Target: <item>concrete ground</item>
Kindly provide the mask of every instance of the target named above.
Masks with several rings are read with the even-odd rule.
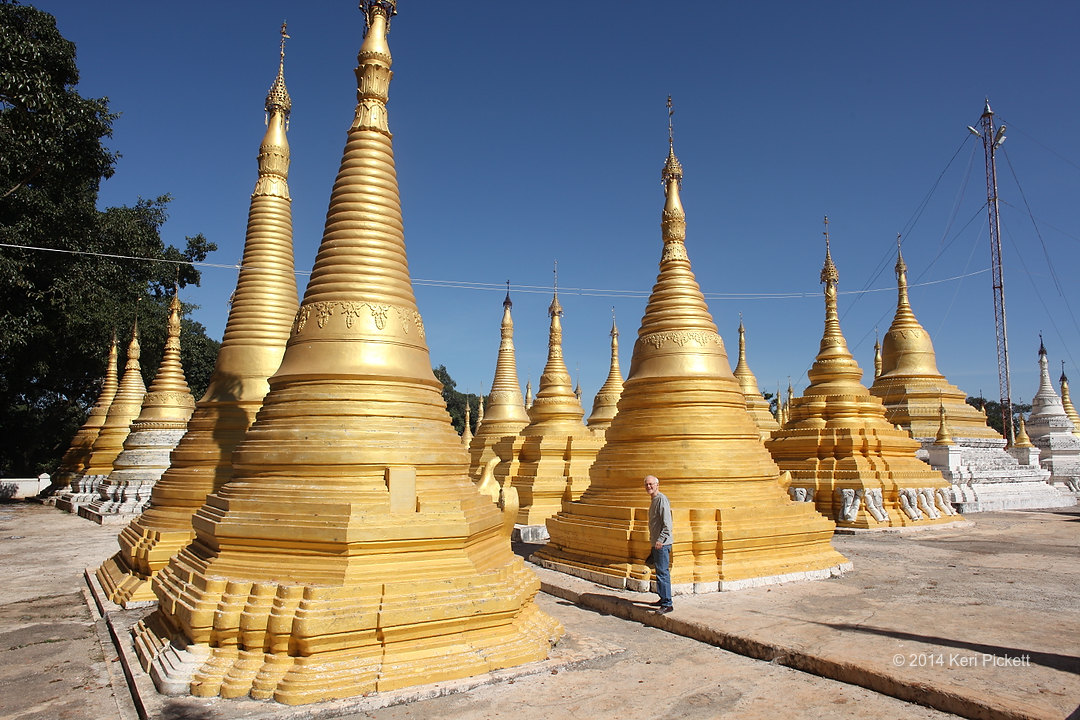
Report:
[[[569,634],[546,664],[473,680],[328,705],[288,708],[274,704],[157,696],[136,671],[136,698],[145,713],[154,718],[486,718],[493,717],[698,718],[724,716],[748,718],[932,718],[950,715],[897,697],[971,717],[1079,717],[1080,687],[1080,510],[977,514],[972,529],[904,534],[837,536],[835,546],[855,563],[855,570],[841,579],[676,598],[676,612],[666,616],[651,615],[643,603],[654,597],[619,592],[538,568],[545,590],[538,599],[543,609],[561,619]],[[0,718],[138,718],[106,621],[94,612],[81,572],[116,551],[116,530],[37,504],[0,504],[0,565],[6,582],[0,585]],[[109,615],[117,629],[131,622],[131,612]]]

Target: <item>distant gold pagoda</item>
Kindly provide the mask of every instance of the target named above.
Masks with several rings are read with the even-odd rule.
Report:
[[[491,470],[493,477],[501,484],[508,471],[513,452],[513,445],[519,433],[529,422],[518,379],[513,334],[514,327],[511,312],[513,306],[508,288],[504,301],[500,332],[500,340],[494,377],[484,414],[483,422],[479,424],[470,446],[470,478],[479,483],[485,469],[492,463]]]
[[[519,500],[518,523],[521,537],[526,541],[542,540],[546,536],[545,521],[561,509],[564,501],[577,499],[588,486],[589,470],[603,441],[602,437],[590,431],[583,423],[584,412],[579,399],[573,389],[571,378],[563,357],[561,320],[563,313],[556,288],[548,312],[550,320],[547,361],[539,382],[537,394],[529,411],[530,423],[522,429],[514,444],[512,462],[508,472],[511,484],[517,491]]]
[[[779,471],[762,444],[758,429],[746,410],[744,394],[730,367],[724,346],[693,273],[685,245],[686,221],[679,194],[683,174],[669,135],[669,152],[662,174],[666,198],[661,222],[663,245],[659,270],[634,347],[629,373],[614,418],[590,474],[591,484],[578,501],[565,503],[562,511],[548,521],[549,543],[532,555],[534,560],[547,567],[617,588],[648,591],[652,572],[645,563],[650,553],[648,522],[649,498],[642,487],[644,476],[658,475],[673,512],[672,582],[676,593],[720,591],[771,582],[828,577],[851,567],[830,545],[834,525],[807,504],[791,502],[779,484]]]
[[[91,454],[84,469],[73,478],[70,491],[63,494],[56,501],[56,508],[77,514],[80,506],[87,504],[96,497],[100,485],[112,471],[113,463],[122,450],[130,429],[131,422],[138,416],[146,390],[139,361],[141,350],[138,338],[138,324],[137,319],[133,325],[131,340],[128,347],[125,368],[116,393],[110,405],[104,422],[93,444]]]
[[[611,353],[609,365],[609,374],[595,397],[592,411],[587,421],[588,428],[596,433],[602,433],[608,428],[617,412],[617,404],[622,391],[623,381],[619,365],[618,350],[618,341],[619,333],[613,316],[612,328],[610,333],[611,339]]]
[[[881,400],[871,395],[861,381],[862,371],[849,351],[840,328],[837,311],[838,272],[832,260],[826,231],[826,257],[820,279],[825,285],[825,329],[814,364],[808,372],[810,383],[803,395],[791,401],[789,422],[765,443],[780,468],[791,473],[789,490],[793,498],[813,503],[819,511],[837,522],[838,529],[879,530],[899,527],[952,523],[963,519],[953,509],[948,495],[949,483],[914,455],[920,444],[886,420]],[[934,433],[941,421],[938,415]]]
[[[109,408],[118,388],[117,361],[117,340],[115,330],[112,335],[105,376],[100,393],[86,420],[76,433],[68,449],[63,457],[59,468],[53,476],[52,482],[45,494],[52,495],[65,488],[71,489],[72,480],[86,467],[92,453],[92,447],[106,419]]]
[[[141,513],[149,501],[152,488],[169,466],[171,453],[186,431],[188,421],[194,409],[195,401],[187,384],[180,358],[180,304],[177,293],[170,303],[164,352],[156,375],[144,398],[139,416],[132,423],[130,432],[108,478],[102,482],[98,490],[98,497],[88,504],[79,508],[79,515],[101,524],[125,521]]]
[[[1073,424],[1073,434],[1080,437],[1080,416],[1072,403],[1069,386],[1069,382],[1064,370],[1064,361],[1062,361],[1062,372],[1059,380],[1061,391],[1061,396],[1063,408],[1067,416]]]
[[[256,420],[232,456],[233,479],[210,496],[192,520],[197,536],[154,579],[160,609],[134,628],[137,652],[160,690],[207,696],[270,698],[289,704],[301,704],[474,675],[546,657],[562,627],[533,603],[540,583],[511,550],[498,509],[468,480],[468,457],[452,427],[429,354],[408,271],[392,142],[386,114],[391,58],[385,35],[396,4],[388,0],[363,0],[367,32],[357,60],[358,103],[331,196],[322,243],[283,358]]]
[[[223,339],[209,385],[189,421],[188,430],[171,455],[171,465],[152,489],[150,506],[119,534],[120,551],[99,568],[97,575],[110,600],[126,607],[156,601],[149,580],[195,536],[191,518],[208,496],[232,478],[231,454],[252,423],[268,389],[267,379],[279,366],[298,305],[293,259],[291,203],[287,181],[290,157],[286,129],[292,105],[284,81],[284,41],[282,37],[280,67],[266,99],[267,129],[258,154],[258,178],[251,198],[242,264],[231,302]]]
[[[762,395],[755,376],[749,367],[746,359],[745,328],[740,318],[739,331],[739,352],[737,365],[733,373],[738,380],[746,401],[747,410],[757,426],[763,440],[767,439],[774,432],[779,429],[779,424],[770,412],[769,403]],[[779,405],[779,394],[777,398]]]
[[[966,402],[966,393],[948,382],[936,366],[936,356],[930,336],[917,320],[910,305],[906,272],[907,267],[898,246],[896,267],[898,298],[894,319],[884,338],[881,349],[881,370],[870,389],[870,393],[882,399],[887,421],[908,431],[926,447],[933,443],[939,424],[939,407],[944,406],[954,436],[958,438],[973,438],[1003,441],[1001,435],[987,425],[985,416]]]

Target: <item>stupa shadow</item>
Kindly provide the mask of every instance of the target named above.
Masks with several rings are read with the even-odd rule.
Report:
[[[1080,675],[1080,657],[981,643],[930,635],[923,635],[885,628],[845,623],[819,623],[812,621],[806,621],[836,630],[870,634],[902,640],[961,649],[999,658],[1024,658],[1030,663],[1053,669]]]

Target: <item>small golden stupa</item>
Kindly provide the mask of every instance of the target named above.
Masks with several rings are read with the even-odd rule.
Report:
[[[86,463],[86,467],[73,478],[70,492],[66,492],[57,499],[56,508],[75,514],[81,506],[90,502],[96,497],[99,486],[112,471],[114,461],[122,450],[133,420],[138,416],[146,390],[139,361],[141,350],[138,338],[138,322],[136,317],[133,327],[123,374],[98,435],[93,444],[90,456]]]
[[[1069,388],[1069,382],[1064,370],[1064,361],[1062,361],[1062,372],[1059,379],[1061,392],[1062,405],[1067,417],[1073,422],[1073,434],[1080,437],[1080,416],[1072,403]]]
[[[551,541],[532,556],[544,566],[617,588],[645,591],[650,589],[648,510],[650,501],[641,484],[645,475],[656,475],[670,503],[675,522],[670,575],[675,592],[712,592],[772,582],[827,577],[851,567],[830,545],[834,525],[805,503],[791,502],[779,484],[779,471],[762,444],[758,430],[748,413],[741,387],[731,371],[724,346],[692,270],[685,243],[686,221],[679,194],[683,173],[674,152],[669,123],[669,152],[662,174],[666,198],[661,222],[663,245],[659,269],[634,346],[630,369],[614,418],[590,474],[591,484],[578,501],[564,503],[563,510],[547,522]]]
[[[468,480],[468,457],[452,427],[429,354],[408,271],[393,150],[386,111],[392,61],[386,38],[393,0],[363,0],[367,29],[356,68],[358,102],[329,204],[322,243],[283,358],[258,417],[232,456],[233,476],[192,518],[197,537],[154,578],[160,608],[134,628],[136,650],[160,690],[207,696],[270,698],[289,704],[302,704],[469,676],[545,658],[562,628],[533,603],[540,583],[511,550],[498,509]]]
[[[527,380],[526,387],[526,391],[524,399],[524,406],[526,411],[530,410],[533,404],[533,397],[531,385],[531,379]]]
[[[53,476],[52,482],[45,494],[51,495],[65,488],[72,488],[71,483],[78,473],[85,469],[90,458],[93,445],[107,416],[109,408],[118,388],[117,359],[118,355],[116,334],[114,330],[112,335],[105,376],[100,393],[86,420],[76,433],[68,449],[62,458],[59,468]]]
[[[880,340],[875,336],[874,352],[874,376],[875,382],[882,373],[883,361]],[[875,329],[875,335],[877,331]]]
[[[564,313],[558,298],[557,280],[556,287],[548,312],[550,320],[547,362],[540,378],[537,394],[529,411],[530,423],[522,429],[514,445],[512,463],[508,472],[511,484],[517,491],[519,500],[518,525],[529,527],[521,530],[523,539],[543,539],[545,521],[561,509],[564,501],[577,499],[588,486],[589,470],[604,440],[583,425],[584,410],[572,386],[572,381],[563,357],[561,319]]]
[[[130,432],[108,478],[101,483],[97,497],[89,504],[79,508],[79,514],[100,524],[125,520],[142,512],[149,500],[151,489],[170,465],[170,454],[186,431],[188,421],[194,409],[195,401],[187,384],[180,356],[180,303],[175,293],[170,304],[164,353],[156,375],[143,400],[140,414],[132,424]]]
[[[470,478],[479,483],[484,470],[493,460],[497,464],[491,469],[500,485],[505,476],[512,458],[514,443],[519,433],[530,421],[525,407],[517,375],[515,349],[513,339],[514,326],[511,313],[513,304],[510,298],[508,282],[507,294],[503,302],[503,312],[500,329],[500,339],[494,376],[483,421],[478,427],[470,447]]]
[[[105,562],[96,573],[110,600],[126,607],[157,601],[148,581],[194,537],[191,517],[208,496],[231,478],[230,456],[259,411],[269,386],[267,380],[280,363],[298,305],[293,259],[291,206],[287,180],[290,157],[286,131],[291,105],[283,74],[285,29],[284,24],[278,73],[266,99],[267,129],[258,154],[258,178],[251,198],[242,264],[233,296],[223,338],[209,385],[188,423],[188,430],[171,455],[171,465],[152,489],[150,506],[119,534],[120,552]]]
[[[898,298],[895,316],[881,346],[881,371],[876,374],[870,393],[882,399],[888,421],[907,430],[926,447],[933,443],[939,422],[939,406],[945,406],[954,437],[1002,441],[1001,435],[987,425],[983,414],[966,402],[966,393],[948,382],[936,366],[936,356],[930,336],[915,317],[909,302],[906,266],[898,242],[896,267]]]
[[[765,444],[781,469],[791,474],[789,493],[796,499],[814,503],[819,511],[837,522],[838,529],[879,530],[906,526],[951,523],[963,519],[953,511],[947,492],[950,484],[937,472],[915,457],[920,445],[888,421],[880,399],[873,396],[861,382],[862,371],[848,349],[837,315],[837,291],[838,273],[831,257],[826,217],[826,258],[820,278],[825,285],[825,328],[818,355],[808,374],[810,383],[802,396],[791,400],[789,422]],[[887,349],[883,379],[890,368]],[[938,415],[934,427],[935,433],[942,421]]]
[[[738,361],[733,373],[739,383],[746,400],[747,410],[757,426],[763,440],[767,439],[775,431],[779,429],[779,424],[769,411],[769,403],[762,395],[755,376],[749,367],[746,358],[745,329],[740,317],[739,331],[739,350]]]
[[[469,447],[473,438],[471,427],[470,395],[466,395],[466,403],[464,417],[464,428],[461,436],[461,444],[467,448]]]
[[[611,352],[608,376],[594,398],[593,409],[587,421],[588,428],[594,432],[603,433],[610,425],[612,420],[617,412],[617,404],[622,391],[623,381],[619,365],[618,350],[618,341],[619,333],[615,322],[614,309],[611,333]]]

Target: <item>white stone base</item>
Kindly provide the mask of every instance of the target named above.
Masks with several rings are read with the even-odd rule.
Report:
[[[963,486],[963,493],[958,493],[952,505],[961,513],[969,513],[1008,510],[1020,510],[1070,507],[1075,505],[1077,501],[1076,495],[1043,482],[1018,482],[1016,483],[974,483]]]
[[[550,538],[546,525],[527,525],[515,524],[511,540],[531,544],[547,543]]]
[[[974,526],[974,522],[966,520],[958,520],[948,523],[915,525],[909,526],[884,526],[876,528],[858,528],[837,526],[834,534],[846,535],[892,533],[913,533],[952,529],[960,529]]]
[[[672,595],[702,594],[732,591],[755,587],[793,582],[817,580],[838,577],[851,570],[853,566],[851,561],[819,570],[803,571],[738,580],[722,580],[718,582],[672,584]],[[531,561],[545,568],[590,581],[610,588],[646,593],[656,593],[656,581],[613,576],[551,560],[533,557]]]

